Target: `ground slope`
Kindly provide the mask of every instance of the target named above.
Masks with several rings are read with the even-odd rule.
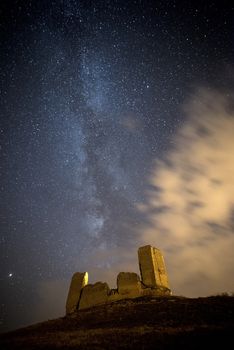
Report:
[[[234,297],[220,296],[195,299],[171,296],[172,297],[145,297],[129,300],[123,300],[107,305],[102,305],[79,311],[71,316],[45,322],[0,335],[0,349],[6,349],[87,349],[201,349],[205,348],[214,349],[224,349],[232,341],[234,334]]]

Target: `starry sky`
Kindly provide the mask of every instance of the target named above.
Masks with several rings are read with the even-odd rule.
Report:
[[[66,298],[71,276],[75,271],[89,271],[90,281],[105,280],[114,287],[117,271],[138,271],[136,252],[139,245],[152,244],[163,250],[173,291],[177,294],[195,296],[234,291],[234,284],[230,277],[234,272],[234,261],[230,247],[234,246],[233,234],[234,222],[233,142],[234,124],[233,101],[234,65],[234,7],[227,2],[207,1],[84,0],[24,1],[11,0],[0,4],[0,55],[1,95],[0,122],[1,189],[0,214],[1,225],[0,238],[0,280],[1,286],[0,327],[2,331],[64,315]]]

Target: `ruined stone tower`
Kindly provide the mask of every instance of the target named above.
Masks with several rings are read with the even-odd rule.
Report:
[[[167,275],[163,256],[159,249],[153,247],[149,245],[138,248],[138,255],[139,265],[142,281],[145,286],[154,287],[162,287],[169,288],[168,278]]]
[[[149,295],[155,296],[164,295],[171,295],[171,291],[169,287],[168,279],[165,267],[163,256],[160,250],[149,245],[138,248],[138,255],[141,278],[135,273],[125,272],[120,272],[117,277],[117,289],[110,289],[107,283],[99,282],[92,284],[88,284],[88,272],[77,272],[73,275],[70,286],[66,304],[66,314],[70,314],[77,310],[97,305],[128,298],[134,298]]]
[[[66,306],[66,314],[70,314],[76,310],[79,303],[82,290],[88,283],[88,273],[86,272],[82,273],[76,272],[73,276],[71,281],[67,299]]]

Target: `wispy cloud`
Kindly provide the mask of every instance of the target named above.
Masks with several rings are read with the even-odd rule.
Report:
[[[157,160],[150,181],[153,188],[149,195],[149,203],[142,208],[150,219],[150,227],[144,230],[142,234],[142,244],[152,244],[164,250],[169,271],[172,289],[177,293],[188,295],[203,295],[227,291],[234,291],[234,257],[233,253],[234,241],[234,141],[234,114],[231,109],[227,96],[214,92],[202,89],[195,95],[185,107],[188,118],[174,139],[175,148],[168,153],[164,160]]]

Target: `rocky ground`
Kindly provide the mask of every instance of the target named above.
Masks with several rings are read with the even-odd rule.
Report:
[[[45,322],[0,335],[0,349],[6,349],[97,349],[205,349],[222,349],[229,348],[233,342],[234,332],[234,297],[226,296],[220,296],[201,298],[188,298],[172,296],[168,297],[145,297],[129,300],[123,300],[107,305],[102,305],[79,311],[71,316]]]

